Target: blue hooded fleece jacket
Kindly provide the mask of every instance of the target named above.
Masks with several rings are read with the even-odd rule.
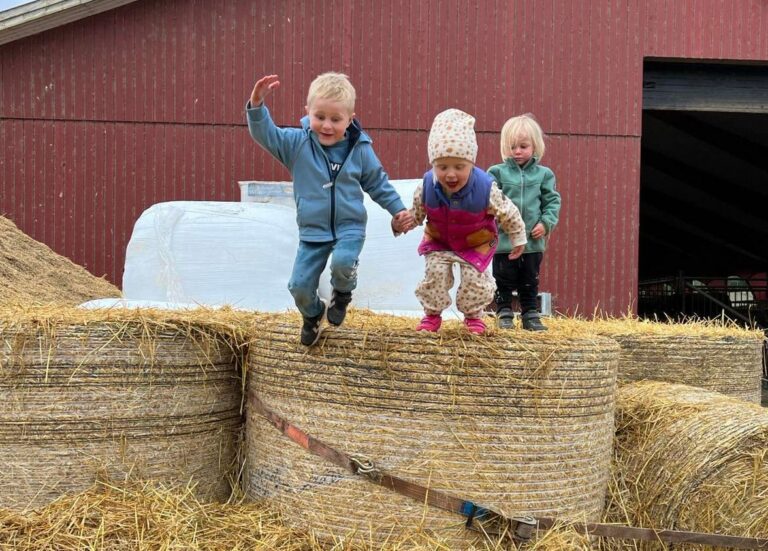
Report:
[[[372,148],[372,140],[362,129],[358,121],[354,119],[346,131],[351,145],[350,151],[333,182],[329,160],[315,133],[310,130],[308,116],[301,118],[301,128],[281,128],[275,125],[265,104],[252,108],[249,101],[245,108],[250,136],[289,170],[292,176],[300,240],[311,242],[327,242],[343,237],[365,237],[367,215],[363,200],[365,191],[379,205],[393,215],[405,209],[402,199],[389,181],[388,177]]]

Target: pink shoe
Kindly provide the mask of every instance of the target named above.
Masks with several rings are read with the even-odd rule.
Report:
[[[476,318],[464,318],[464,324],[467,328],[469,332],[480,335],[486,333],[486,326],[482,319]]]
[[[422,318],[415,330],[420,331],[437,332],[440,328],[442,321],[441,315],[427,315]]]

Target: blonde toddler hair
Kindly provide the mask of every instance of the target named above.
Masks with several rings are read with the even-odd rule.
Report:
[[[507,119],[501,131],[500,148],[502,161],[506,161],[508,157],[508,153],[517,142],[523,137],[529,138],[533,144],[533,156],[539,160],[543,157],[545,152],[544,133],[541,127],[532,114],[528,113]]]
[[[349,109],[350,113],[354,111],[356,96],[356,92],[347,75],[335,72],[326,72],[316,77],[310,85],[307,98],[307,106],[310,106],[313,100],[320,98],[339,102]]]

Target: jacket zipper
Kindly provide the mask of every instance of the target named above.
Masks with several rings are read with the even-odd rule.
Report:
[[[335,188],[336,190],[335,182],[347,160],[350,156],[356,144],[355,142],[349,150],[344,160],[339,167],[339,169],[335,176],[330,166],[330,161],[326,152],[322,150],[324,156],[329,177],[329,182],[323,186],[325,187],[331,187],[331,193],[330,226],[333,240],[336,240],[335,221]]]
[[[336,240],[335,223],[335,184],[336,176],[333,175],[333,172],[330,166],[330,162],[324,150],[323,153],[325,157],[329,178],[329,183],[324,186],[331,187],[331,203],[329,224],[331,231],[333,240]],[[339,168],[340,173],[341,168]]]
[[[518,167],[521,174],[521,186],[520,209],[520,214],[522,219],[525,220],[524,212],[525,202],[525,197],[524,193],[525,185],[525,179],[523,167]]]

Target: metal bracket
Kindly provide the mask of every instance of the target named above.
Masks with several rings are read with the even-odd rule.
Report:
[[[355,474],[361,475],[376,481],[380,480],[382,475],[378,468],[375,465],[372,460],[362,456],[354,455],[350,455],[350,460],[353,466]]]

